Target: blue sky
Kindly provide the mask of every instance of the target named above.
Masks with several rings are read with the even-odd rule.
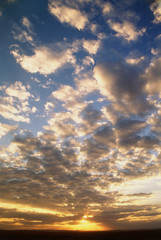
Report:
[[[161,29],[161,1],[144,1],[134,0],[130,1],[102,0],[43,0],[39,1],[19,0],[5,0],[0,2],[0,26],[2,34],[0,40],[0,152],[1,156],[0,169],[0,210],[1,214],[0,227],[6,229],[53,229],[88,230],[158,228],[161,223],[161,210],[160,206],[161,188],[161,152],[160,148],[161,132],[160,118],[161,114],[161,97],[160,93],[161,85]]]

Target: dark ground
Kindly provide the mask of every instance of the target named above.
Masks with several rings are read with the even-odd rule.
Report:
[[[90,240],[88,239],[97,240],[148,240],[161,240],[161,229],[159,230],[149,230],[129,231],[109,231],[95,232],[65,231],[47,231],[31,230],[33,231],[25,230],[21,230],[11,231],[13,230],[8,231],[4,230],[0,230],[0,240],[52,240],[63,240],[67,239],[74,240]]]

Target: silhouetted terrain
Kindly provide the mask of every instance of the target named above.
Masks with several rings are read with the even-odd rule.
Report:
[[[89,232],[69,231],[40,231],[36,230],[28,231],[23,230],[11,231],[1,230],[0,233],[0,239],[3,240],[11,240],[9,239],[16,240],[62,240],[66,239],[77,240],[86,240],[90,239],[94,240],[98,239],[99,240],[147,240],[161,240],[161,229],[159,230],[149,230],[129,231],[111,231],[93,232]]]

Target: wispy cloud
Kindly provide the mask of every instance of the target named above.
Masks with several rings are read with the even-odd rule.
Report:
[[[1,123],[0,124],[0,138],[5,135],[8,134],[8,133],[13,131],[17,129],[17,126],[16,125],[12,125]]]
[[[137,40],[138,37],[143,35],[146,30],[144,29],[146,28],[140,29],[142,30],[137,29],[133,23],[126,21],[125,21],[122,23],[117,22],[109,20],[107,22],[113,31],[114,30],[116,33],[117,31],[116,36],[117,37],[121,37],[128,41],[133,41]]]

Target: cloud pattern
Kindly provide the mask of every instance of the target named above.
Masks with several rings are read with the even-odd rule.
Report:
[[[139,19],[131,6],[138,1],[132,1],[131,5],[124,0],[122,4],[117,1],[95,1],[85,0],[73,1],[49,0],[48,5],[48,13],[65,27],[78,31],[81,37],[70,41],[65,39],[60,42],[48,43],[40,42],[31,21],[26,17],[21,18],[20,26],[14,24],[12,32],[13,39],[18,42],[11,47],[11,55],[28,76],[41,77],[24,83],[18,81],[0,85],[1,94],[0,113],[3,121],[0,125],[0,138],[9,137],[8,145],[1,145],[0,178],[0,186],[1,198],[0,212],[1,218],[0,227],[9,229],[22,228],[38,228],[73,229],[72,226],[79,226],[81,221],[85,218],[86,223],[96,223],[103,229],[120,229],[159,228],[161,223],[161,210],[159,201],[161,193],[159,180],[161,180],[160,170],[161,166],[160,154],[161,128],[160,119],[161,115],[160,88],[161,74],[160,69],[161,61],[159,44],[156,54],[148,56],[134,52],[130,52],[121,59],[103,59],[106,41],[113,38],[121,44],[135,44],[149,30],[144,26],[137,27]],[[154,17],[151,24],[160,25],[160,5],[157,0],[147,8],[153,13]],[[59,78],[59,72],[68,70],[72,72],[70,81],[58,83],[54,79]],[[34,117],[37,120],[44,119],[39,130],[31,132],[27,126],[34,123]],[[100,23],[93,20],[99,13],[110,33],[103,33]],[[39,101],[37,97],[38,85],[40,90],[45,89],[51,89]],[[87,32],[92,38],[82,36],[83,30]],[[30,53],[23,47],[25,43],[30,49]],[[118,11],[120,6],[123,11],[119,16]],[[154,188],[152,184],[156,177],[157,181]],[[90,6],[92,12],[86,10]],[[95,31],[91,30],[95,23]],[[146,185],[150,178],[150,185]],[[128,187],[121,187],[129,183]],[[137,183],[136,189],[133,180]],[[43,79],[47,79],[45,84]]]

